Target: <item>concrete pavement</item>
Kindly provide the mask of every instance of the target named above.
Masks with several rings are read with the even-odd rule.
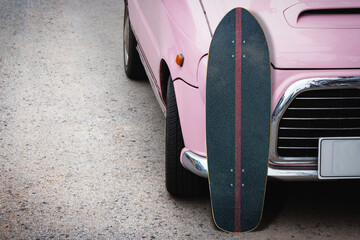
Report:
[[[122,29],[123,1],[46,0],[0,0],[0,239],[213,239],[360,239],[359,182],[329,183],[270,183],[266,200],[264,219],[258,231],[240,235],[229,234],[217,230],[212,221],[209,196],[192,199],[175,199],[166,192],[164,181],[164,157],[165,121],[148,81],[131,81],[125,77],[122,60]]]

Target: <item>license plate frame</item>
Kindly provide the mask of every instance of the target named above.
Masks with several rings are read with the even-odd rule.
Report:
[[[360,179],[360,137],[328,137],[319,139],[318,166],[318,179]]]

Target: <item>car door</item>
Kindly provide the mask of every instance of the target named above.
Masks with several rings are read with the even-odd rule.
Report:
[[[167,16],[165,15],[163,9],[163,2],[159,0],[134,0],[129,2],[130,19],[133,29],[138,41],[139,45],[139,49],[143,57],[143,61],[148,73],[152,79],[150,79],[159,91],[159,65],[161,57],[160,56],[159,38],[161,34],[162,21],[167,21],[163,18]]]

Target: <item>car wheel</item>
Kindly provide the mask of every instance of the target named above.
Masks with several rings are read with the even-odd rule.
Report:
[[[166,187],[169,193],[176,197],[187,197],[196,196],[206,192],[208,188],[207,179],[197,176],[183,167],[180,162],[180,155],[184,145],[179,117],[175,93],[172,79],[169,77],[167,89],[167,101],[166,124],[166,155],[165,159],[166,177]]]
[[[128,9],[128,7],[126,4],[124,12],[123,35],[123,59],[125,72],[128,78],[135,79],[145,78],[145,72],[138,53],[136,48],[137,44],[137,42],[131,27]]]

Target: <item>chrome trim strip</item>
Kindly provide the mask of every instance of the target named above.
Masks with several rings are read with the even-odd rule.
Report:
[[[283,139],[294,140],[317,140],[320,138],[318,137],[279,137],[279,139]]]
[[[213,36],[213,33],[211,29],[210,24],[207,13],[206,12],[203,4],[203,0],[200,0],[200,2],[204,15],[207,22],[208,27],[211,37]]]
[[[282,180],[295,180],[299,181],[308,180],[317,180],[318,173],[317,170],[302,170],[280,169],[275,169],[269,166],[268,171],[268,177],[277,179]],[[181,159],[182,165],[187,169],[197,175],[208,179],[208,170],[207,161],[206,157],[200,156],[190,151],[185,151]]]
[[[137,46],[137,50],[139,54],[140,58],[141,61],[144,67],[146,73],[148,77],[150,84],[155,95],[158,103],[165,117],[166,115],[166,107],[161,97],[160,98],[160,93],[158,88],[156,84],[155,86],[154,80],[155,81],[153,73],[152,73],[150,68],[147,63],[147,61],[145,57],[139,44]]]
[[[156,84],[156,80],[154,75],[151,69],[147,59],[139,42],[139,40],[135,32],[133,31],[137,44],[136,48],[143,66],[144,66],[145,72],[149,80],[151,86],[156,97],[158,103],[165,117],[166,117],[166,106],[162,98],[161,97],[161,92],[158,85]],[[130,27],[133,29],[134,29],[132,26]]]
[[[311,118],[292,118],[286,117],[288,118],[282,118],[282,120],[286,120],[291,121],[293,120],[298,121],[307,120],[305,121],[316,120],[314,121],[321,120],[359,120],[360,118],[360,117],[327,117]]]
[[[296,98],[296,96],[305,91],[312,90],[321,89],[360,88],[360,76],[351,76],[349,77],[318,78],[313,78],[300,80],[294,83],[286,90],[275,109],[272,115],[271,126],[271,133],[270,160],[277,164],[287,164],[285,165],[294,164],[312,164],[316,163],[317,158],[306,158],[286,157],[282,157],[278,156],[277,150],[278,130],[279,124],[282,117],[292,101]]]
[[[360,97],[299,97],[296,99],[301,100],[359,100],[360,98]]]
[[[300,128],[294,127],[281,127],[278,129],[291,130],[320,130],[318,131],[325,130],[334,130],[332,131],[341,130],[359,130],[360,128],[304,128],[298,127]]]
[[[283,149],[303,149],[314,150],[318,148],[316,147],[290,147],[278,146],[278,148]]]
[[[316,170],[293,170],[285,169],[287,170],[281,169],[276,169],[269,167],[268,170],[268,176],[271,178],[279,179],[280,180],[295,181],[299,181],[318,180],[318,171]]]
[[[360,108],[358,107],[345,107],[329,108],[300,108],[295,107],[291,108],[287,108],[290,110],[315,110],[319,111],[324,110],[359,110]]]

